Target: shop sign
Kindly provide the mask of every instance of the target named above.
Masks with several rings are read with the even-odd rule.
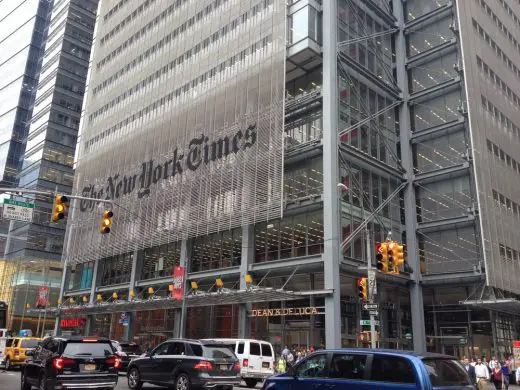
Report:
[[[513,351],[514,361],[515,367],[520,367],[520,341],[516,340],[517,341],[513,341]]]
[[[69,328],[84,327],[86,323],[86,318],[68,318],[66,319],[62,319],[60,322],[60,327],[63,328]]]
[[[175,300],[182,300],[184,296],[184,285],[185,271],[185,267],[179,266],[174,267],[173,283],[172,298]]]
[[[299,316],[312,315],[325,314],[324,307],[296,307],[298,308],[270,309],[265,309],[251,310],[249,316],[252,317],[271,317],[294,316]]]
[[[40,309],[46,307],[48,303],[49,293],[49,288],[46,286],[40,286],[38,290],[36,300],[36,308]]]

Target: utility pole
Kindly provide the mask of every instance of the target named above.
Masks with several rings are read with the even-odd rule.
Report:
[[[370,304],[374,304],[377,293],[376,278],[376,271],[372,269],[371,248],[370,237],[370,233],[368,229],[366,229],[366,244],[367,262],[367,266],[368,296]],[[371,343],[371,348],[377,348],[376,340],[375,317],[372,310],[370,310],[370,321]]]

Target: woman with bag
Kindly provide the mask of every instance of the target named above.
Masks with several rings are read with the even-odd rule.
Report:
[[[505,388],[504,379],[504,375],[501,367],[498,363],[493,369],[492,372],[492,380],[495,386],[496,390],[504,390]]]

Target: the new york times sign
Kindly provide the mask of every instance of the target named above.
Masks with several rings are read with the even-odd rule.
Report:
[[[129,195],[137,191],[137,197],[140,199],[149,195],[151,186],[187,171],[195,171],[204,164],[206,165],[212,162],[226,158],[228,155],[243,152],[252,147],[257,141],[257,126],[256,123],[249,125],[246,129],[237,131],[232,137],[228,136],[213,140],[203,134],[189,142],[187,150],[183,151],[177,148],[172,152],[173,158],[163,162],[156,162],[152,160],[142,162],[140,171],[129,175],[116,174],[107,178],[106,184],[98,188],[92,184],[82,188],[82,196],[91,198],[109,200],[116,200],[123,196]],[[81,200],[80,205],[81,212],[94,210],[97,202],[85,200]]]

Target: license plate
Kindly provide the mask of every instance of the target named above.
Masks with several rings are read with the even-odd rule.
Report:
[[[96,369],[96,365],[94,364],[87,364],[84,366],[84,370],[87,371],[95,371]]]
[[[263,362],[262,365],[263,368],[269,368],[269,363],[267,362]]]
[[[228,366],[226,365],[220,365],[220,369],[223,370],[227,370],[228,368]]]

